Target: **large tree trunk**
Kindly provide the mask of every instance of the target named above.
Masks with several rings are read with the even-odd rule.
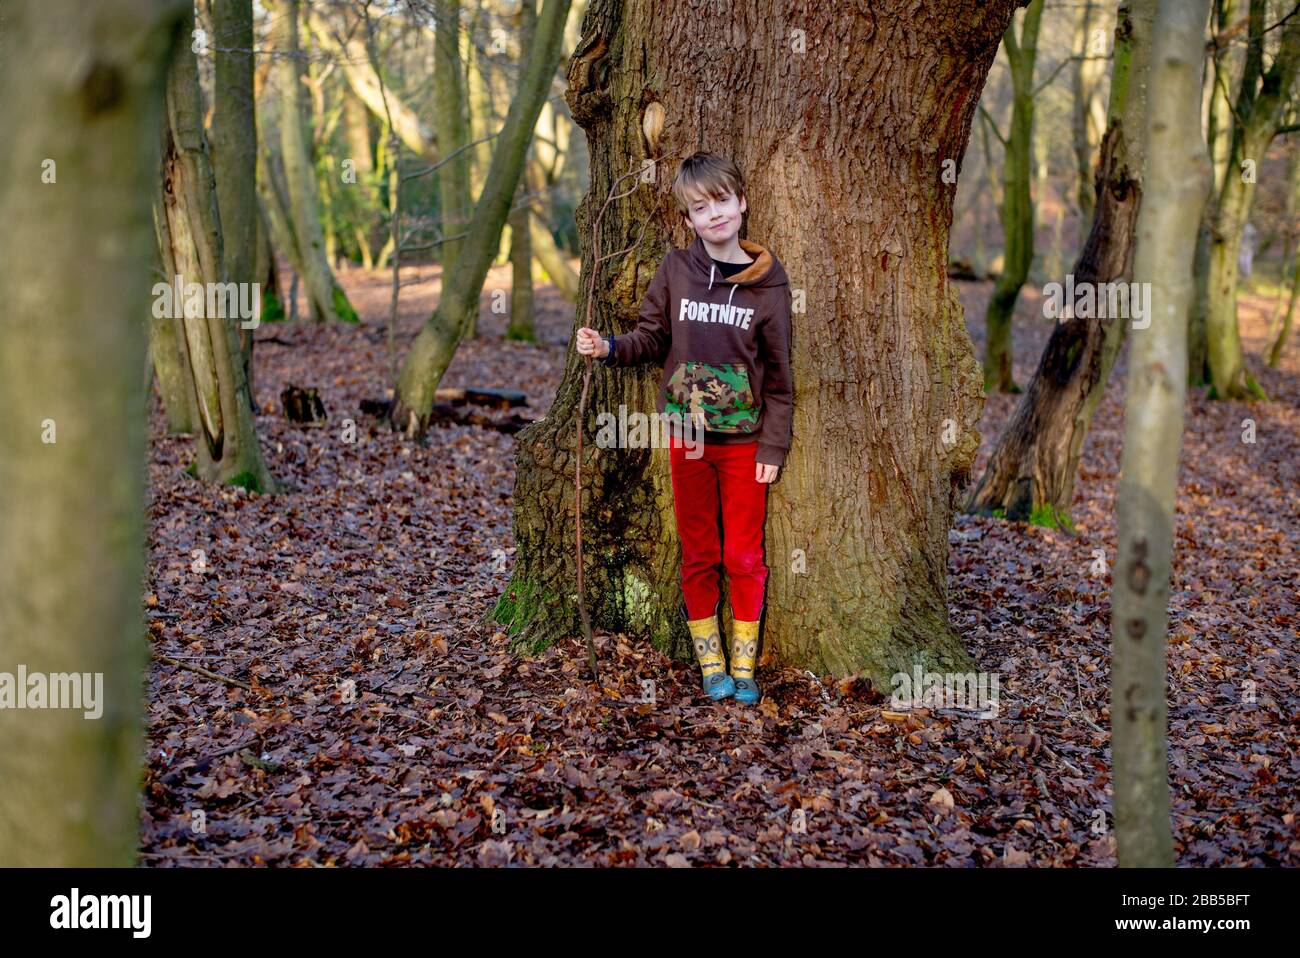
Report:
[[[256,273],[257,237],[256,154],[257,148],[253,90],[253,50],[254,42],[252,0],[222,0],[211,5],[214,34],[220,38],[213,52],[215,78],[211,130],[212,163],[215,177],[226,271],[229,281],[241,284],[261,282]],[[238,331],[243,368],[253,406],[257,410],[252,388],[253,327],[240,324]]]
[[[1118,547],[1112,593],[1113,661],[1111,703],[1114,810],[1118,862],[1123,867],[1170,867],[1174,864],[1168,787],[1166,690],[1166,637],[1176,491],[1186,388],[1186,315],[1193,293],[1192,274],[1196,229],[1213,178],[1199,123],[1200,80],[1209,0],[1161,0],[1153,35],[1146,156],[1160,158],[1146,171],[1144,204],[1139,217],[1134,279],[1152,286],[1152,326],[1132,338],[1118,497]]]
[[[1090,425],[1124,336],[1126,318],[1110,315],[1106,296],[1095,299],[1107,307],[1107,316],[1075,316],[1072,301],[1055,325],[1033,377],[967,505],[968,510],[990,515],[1001,509],[1007,519],[1067,526],[1078,467]],[[1076,288],[1103,283],[1126,283],[1131,277],[1131,252],[1141,195],[1142,139],[1146,105],[1145,81],[1156,0],[1131,0],[1120,8],[1116,30],[1108,129],[1103,142],[1096,189],[1097,203],[1089,237],[1073,270]]]
[[[482,193],[475,206],[457,268],[449,278],[446,273],[439,305],[410,348],[398,379],[392,417],[394,425],[416,436],[427,429],[436,389],[466,330],[470,315],[477,311],[484,280],[497,251],[501,233],[517,187],[542,100],[548,95],[560,56],[560,46],[569,0],[548,0],[538,19],[535,41],[519,78],[519,85],[500,135],[496,138],[491,167]]]
[[[200,479],[238,485],[267,493],[277,489],[262,457],[251,409],[251,399],[244,375],[237,330],[240,319],[233,305],[252,298],[237,291],[222,315],[213,315],[206,303],[192,316],[188,296],[171,305],[183,315],[181,345],[190,372],[187,393],[193,430],[196,434],[194,472]],[[164,208],[157,217],[166,224],[166,241],[160,250],[167,277],[179,277],[183,288],[194,283],[208,288],[227,283],[221,226],[211,162],[203,129],[197,64],[187,36],[180,38],[172,61],[167,87],[160,197]]]
[[[0,867],[129,867],[137,849],[143,704],[141,677],[148,655],[139,609],[145,547],[143,520],[146,449],[145,406],[141,380],[154,238],[150,215],[166,64],[187,5],[173,0],[5,0],[0,28],[0,131],[0,332],[0,605],[0,666],[4,671],[83,676],[102,713],[85,700],[86,709],[5,709],[0,750]],[[42,186],[39,179],[52,159],[56,181]]]
[[[928,4],[923,21],[913,3],[875,2],[867,14],[831,5],[798,9],[772,2],[733,8],[734,17],[701,19],[685,8],[664,7],[651,17],[643,3],[608,0],[591,5],[569,73],[568,102],[591,147],[591,189],[577,217],[586,237],[616,178],[654,159],[653,183],[610,205],[601,224],[601,250],[636,249],[605,262],[593,281],[590,245],[584,250],[583,297],[595,286],[594,322],[602,331],[627,332],[664,251],[694,238],[667,192],[680,158],[702,144],[733,159],[748,175],[749,235],[778,253],[791,277],[794,302],[795,440],[781,478],[769,493],[766,547],[769,575],[764,659],[845,675],[860,670],[882,685],[914,665],[965,670],[972,663],[949,625],[946,590],[949,521],[979,442],[975,428],[983,403],[980,370],[947,274],[947,247],[955,186],[944,179],[945,163],[962,161],[979,95],[1016,3],[949,0]],[[650,635],[658,647],[688,657],[666,451],[601,449],[587,441],[582,461],[586,602],[596,626]],[[523,644],[576,633],[573,488],[576,417],[584,362],[572,351],[549,416],[519,433],[514,523],[516,562],[511,584],[494,612]],[[659,369],[596,370],[583,429],[594,435],[600,411],[654,410]],[[822,56],[810,38],[833,37],[842,56]]]
[[[308,139],[305,133],[302,101],[302,71],[298,35],[298,0],[277,0],[274,6],[272,44],[276,53],[275,66],[277,87],[280,96],[279,139],[284,168],[286,193],[303,279],[313,315],[317,320],[359,322],[356,314],[334,276],[326,255],[324,231],[320,218],[318,189]]]

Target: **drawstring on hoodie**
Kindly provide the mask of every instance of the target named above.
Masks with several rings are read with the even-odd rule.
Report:
[[[714,274],[716,267],[715,265],[711,263],[710,268],[710,274],[709,289],[712,289]],[[733,283],[728,298],[728,308],[730,308],[732,298],[737,287],[735,283]]]

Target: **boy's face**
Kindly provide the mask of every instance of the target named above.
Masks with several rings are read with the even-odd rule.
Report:
[[[699,236],[707,242],[718,245],[727,245],[737,235],[742,224],[742,215],[747,209],[746,201],[742,198],[738,199],[733,192],[728,191],[721,199],[694,193],[688,197],[688,220]]]

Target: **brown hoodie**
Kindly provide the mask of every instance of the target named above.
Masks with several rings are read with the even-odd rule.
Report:
[[[755,261],[729,278],[721,275],[698,236],[686,250],[669,250],[651,281],[640,308],[637,327],[631,332],[612,337],[613,349],[605,364],[620,367],[660,361],[664,366],[656,411],[704,418],[704,442],[725,444],[758,441],[757,462],[783,466],[792,436],[793,393],[790,366],[791,297],[787,275],[775,254],[756,242],[740,239],[739,246]],[[672,433],[681,435],[673,422]]]

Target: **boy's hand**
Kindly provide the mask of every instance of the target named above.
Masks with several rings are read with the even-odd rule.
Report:
[[[575,348],[581,355],[588,355],[598,359],[604,358],[609,352],[609,343],[597,330],[587,327],[581,327],[577,332],[575,340]]]
[[[775,465],[760,463],[756,463],[756,481],[760,483],[770,483],[775,480],[779,467]]]

